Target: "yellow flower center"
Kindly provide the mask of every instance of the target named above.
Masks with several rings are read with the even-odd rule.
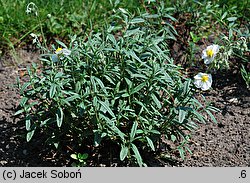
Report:
[[[57,48],[55,52],[57,53],[61,51],[63,49],[59,47],[60,48]]]
[[[207,51],[206,49],[206,53],[208,57],[212,57],[214,55],[214,51],[212,49],[208,49]]]
[[[209,78],[208,75],[203,75],[201,78],[202,83],[203,82],[207,82]]]

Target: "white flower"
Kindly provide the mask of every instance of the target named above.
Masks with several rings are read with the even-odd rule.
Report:
[[[194,78],[195,79],[194,83],[197,88],[201,88],[201,90],[207,90],[211,87],[212,83],[212,78],[211,74],[202,73],[198,73]]]
[[[57,48],[55,52],[57,55],[61,55],[62,54],[68,56],[71,54],[71,51],[66,48],[59,48],[61,47]]]
[[[35,44],[37,42],[39,42],[38,37],[36,34],[32,33],[29,35],[32,36],[34,38],[32,43]]]
[[[219,51],[220,46],[218,45],[214,45],[214,44],[209,46],[204,50],[202,52],[202,59],[204,59],[204,63],[206,64],[210,64],[214,59],[216,55]]]
[[[59,60],[60,57],[60,60],[62,60],[66,57],[64,56],[68,56],[72,53],[71,52],[69,49],[65,48],[59,48],[61,47],[57,48],[55,51],[55,53],[54,55],[53,53],[51,58],[53,62],[58,62]]]

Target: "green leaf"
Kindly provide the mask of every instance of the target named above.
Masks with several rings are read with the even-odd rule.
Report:
[[[230,27],[229,32],[229,38],[230,40],[233,36],[233,31]]]
[[[143,163],[142,159],[137,147],[132,143],[131,146],[133,151],[135,155],[135,157],[137,161],[137,162],[141,168],[142,167]]]
[[[207,114],[209,115],[213,122],[217,124],[217,121],[213,114],[208,110],[206,110]]]
[[[56,89],[57,85],[56,84],[52,84],[50,88],[49,95],[50,98],[52,99],[54,96],[56,92]]]
[[[161,133],[157,130],[150,130],[149,132],[151,133],[160,135]]]
[[[185,81],[183,90],[184,94],[188,94],[188,93],[190,90],[191,79],[187,79],[189,80]]]
[[[135,136],[138,125],[138,123],[136,122],[134,122],[132,128],[131,127],[130,139],[131,143],[133,141]]]
[[[163,74],[162,79],[167,81],[168,82],[172,84],[173,83],[174,83],[173,79],[171,78],[167,72],[163,72],[164,76]]]
[[[131,95],[140,91],[146,84],[147,83],[141,83],[141,84],[137,86],[133,89],[132,90],[130,94],[131,94]]]
[[[68,102],[74,101],[76,99],[80,99],[80,95],[79,95],[75,93],[75,94],[71,96],[66,98],[65,100]]]
[[[174,143],[176,141],[177,137],[176,136],[172,134],[171,137],[171,139]]]
[[[180,155],[183,160],[185,159],[185,150],[181,147],[180,146],[176,149],[178,149]]]
[[[61,104],[63,105],[67,104],[65,105],[71,106],[71,105],[67,100],[63,99],[61,99]]]
[[[113,78],[112,80],[108,75],[104,75],[104,76],[111,84],[115,85],[114,80],[113,82]]]
[[[237,17],[231,17],[227,18],[227,20],[231,22],[237,20]]]
[[[77,156],[79,160],[86,160],[88,158],[88,154],[87,153],[83,153],[82,155],[82,153],[78,153],[78,155]]]
[[[121,97],[125,98],[130,96],[129,93],[125,92],[127,93],[122,94]]]
[[[107,110],[108,113],[114,118],[115,118],[115,115],[108,105],[104,102],[100,101],[98,101],[103,107],[106,111]]]
[[[115,122],[110,119],[102,114],[99,114],[100,118],[105,120],[106,122],[108,127],[114,132],[119,135],[119,136],[123,141],[124,139],[124,138],[126,135],[122,132],[121,132],[119,128],[115,126]]]
[[[26,134],[26,138],[27,142],[29,142],[33,136],[35,131],[35,128],[34,130],[30,131]]]
[[[146,80],[147,78],[145,75],[141,74],[131,74],[131,77],[134,78],[141,78]]]
[[[107,37],[107,39],[111,41],[114,46],[115,44],[116,46],[117,42],[115,38],[114,35],[110,34],[108,34]]]
[[[120,160],[123,161],[126,157],[128,153],[128,147],[127,147],[123,145],[121,147],[120,156]]]
[[[144,32],[140,31],[140,28],[135,28],[137,29],[133,29],[127,30],[124,36],[124,37],[128,37],[136,34],[142,33]]]
[[[55,41],[64,48],[67,48],[67,46],[62,42],[58,40]]]
[[[73,159],[78,160],[78,158],[76,154],[72,154],[69,156]]]
[[[24,112],[24,109],[20,109],[22,110],[19,110],[13,115],[16,116]]]
[[[145,132],[143,130],[139,129],[137,131],[136,129],[136,134],[143,134]]]
[[[226,17],[228,13],[226,12],[224,12],[221,18],[222,21],[225,17]]]
[[[24,106],[28,100],[28,98],[27,97],[23,97],[20,102],[20,106]]]
[[[104,92],[106,95],[107,93],[106,89],[103,83],[99,78],[95,77],[94,78],[97,82],[98,84]]]
[[[152,57],[152,53],[148,52],[145,52],[141,54],[140,57],[142,59],[144,59]]]
[[[127,84],[129,86],[129,90],[132,86],[132,82],[129,80],[131,79],[125,78],[125,80]]]
[[[23,84],[20,90],[20,93],[23,94],[23,93],[26,89],[27,87],[31,85],[31,83],[27,82]]]
[[[152,93],[151,96],[158,109],[161,109],[162,107],[160,102],[156,96]]]
[[[145,109],[148,114],[149,112],[149,111],[145,105],[141,102],[136,100],[137,101],[133,101],[133,103],[135,103],[139,105],[144,109]]]
[[[186,111],[182,110],[179,110],[179,123],[183,123],[184,120],[186,115]]]
[[[62,77],[63,75],[63,73],[61,72],[57,72],[54,78],[57,79]]]
[[[59,145],[59,142],[54,142],[53,144],[56,149],[58,149]]]
[[[151,148],[154,152],[155,150],[155,148],[152,140],[148,137],[146,137],[146,139],[148,143],[148,144]]]
[[[25,119],[25,124],[27,132],[28,131],[30,130],[31,123],[31,119],[30,115],[27,115]]]
[[[135,18],[131,20],[130,23],[132,24],[141,23],[145,22],[145,20],[141,18]]]
[[[221,110],[217,108],[212,106],[208,106],[207,109],[208,110],[215,112],[220,112]]]
[[[142,62],[140,59],[133,50],[129,50],[129,52],[128,52],[130,56],[133,56],[131,57],[138,61],[141,62]]]
[[[184,146],[185,149],[192,155],[193,154],[189,147],[188,146]]]
[[[62,108],[58,107],[60,108],[57,110],[56,116],[57,126],[60,127],[61,127],[63,120],[63,112]]]
[[[119,8],[120,11],[124,14],[129,15],[129,12],[123,8]]]
[[[199,122],[201,122],[205,124],[206,123],[204,117],[205,116],[203,116],[198,112],[195,110],[193,110],[192,113],[198,118]]]
[[[92,86],[94,91],[92,92],[97,92],[97,88],[94,78],[94,76],[91,76],[90,79]]]

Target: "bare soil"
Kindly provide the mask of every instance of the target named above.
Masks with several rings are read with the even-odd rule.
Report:
[[[250,166],[250,93],[240,75],[240,73],[230,71],[214,76],[213,81],[213,90],[205,93],[204,94],[208,100],[213,102],[215,106],[221,109],[221,113],[217,113],[215,116],[218,121],[218,125],[210,121],[206,124],[201,124],[199,129],[192,134],[189,147],[193,152],[193,154],[187,154],[186,159],[182,160],[177,155],[168,160],[164,159],[147,160],[149,166],[192,166],[196,167],[203,166],[215,167],[228,166],[232,167],[237,166]],[[0,166],[70,166],[72,162],[69,157],[70,149],[65,148],[59,153],[53,147],[49,147],[44,144],[44,137],[40,134],[35,135],[31,142],[27,143],[25,138],[26,136],[25,123],[13,115],[16,111],[20,97],[16,85],[16,79],[30,62],[37,61],[38,55],[39,54],[22,50],[18,53],[23,63],[17,67],[8,66],[9,59],[7,57],[8,62],[4,62],[3,66],[0,65],[0,152]],[[89,163],[89,166],[116,166],[104,160],[97,163],[99,164]]]

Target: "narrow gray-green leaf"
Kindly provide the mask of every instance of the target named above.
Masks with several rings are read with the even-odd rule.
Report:
[[[185,150],[181,147],[176,148],[178,149],[180,155],[183,160],[185,159]]]
[[[151,94],[151,96],[158,109],[162,109],[160,108],[162,107],[160,102],[157,97],[153,94]]]
[[[213,122],[217,124],[217,121],[213,114],[208,110],[206,110],[207,114],[209,115]]]
[[[128,52],[130,55],[130,56],[133,56],[131,57],[138,61],[141,62],[142,62],[140,59],[133,50],[131,50]]]
[[[100,101],[98,101],[104,108],[105,109],[106,109],[109,114],[113,117],[115,118],[115,115],[108,105],[104,102]]]
[[[50,98],[53,98],[56,92],[56,87],[57,85],[56,84],[52,84],[50,88],[49,95]]]
[[[148,137],[146,137],[146,141],[147,139],[148,144],[153,151],[155,151],[155,148],[152,140]]]
[[[237,17],[230,17],[226,19],[231,22],[232,21],[238,20],[237,19]]]
[[[57,111],[56,116],[57,126],[60,127],[61,127],[63,120],[63,112],[62,108],[59,108]]]
[[[65,100],[68,102],[74,101],[76,99],[80,99],[80,95],[76,94],[75,94],[71,96],[66,98]]]
[[[135,155],[135,157],[140,167],[142,167],[143,163],[141,156],[137,147],[132,143],[131,146],[133,151]]]
[[[23,84],[20,90],[20,93],[23,94],[23,93],[27,88],[27,87],[31,85],[31,83],[27,82]]]
[[[141,18],[135,18],[131,20],[130,23],[134,24],[138,23],[142,23],[146,21],[145,20]]]
[[[20,109],[22,110],[19,110],[13,115],[16,116],[24,112],[24,109]]]
[[[28,100],[28,98],[27,97],[23,97],[20,102],[20,106],[24,106]]]
[[[187,79],[189,80],[185,81],[183,90],[184,94],[187,94],[189,92],[190,88],[191,79]]]
[[[135,121],[133,124],[132,129],[131,127],[130,139],[131,143],[133,141],[135,136],[138,125],[139,124]]]
[[[34,134],[35,130],[35,129],[31,131],[29,131],[26,135],[26,139],[28,143],[32,138]]]
[[[120,160],[123,161],[126,157],[128,153],[128,147],[127,147],[123,145],[121,147],[120,156]]]
[[[146,84],[147,83],[142,83],[140,84],[133,89],[130,94],[131,94],[131,95],[140,91]]]
[[[30,115],[27,115],[25,119],[25,124],[27,132],[28,131],[30,130],[31,123],[31,119]]]
[[[186,111],[182,110],[179,110],[179,123],[182,123],[184,120],[186,115]]]
[[[197,117],[199,122],[201,122],[205,124],[206,123],[203,115],[202,115],[198,112],[195,110],[191,112]]]
[[[67,48],[67,46],[62,42],[58,40],[55,41],[64,48]]]

